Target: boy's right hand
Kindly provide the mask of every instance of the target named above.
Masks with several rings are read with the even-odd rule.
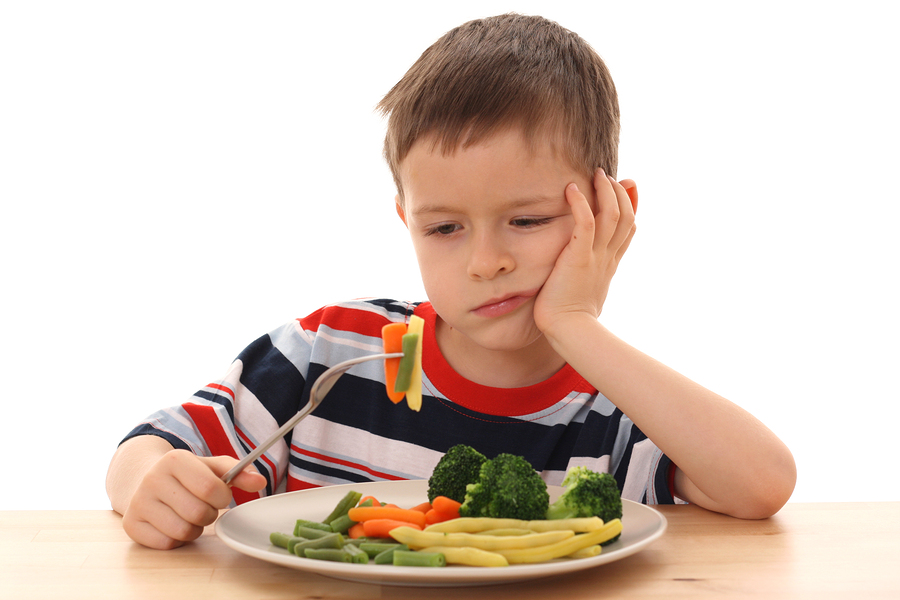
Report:
[[[149,547],[159,549],[172,549],[197,538],[202,534],[204,527],[213,523],[221,510],[231,504],[232,494],[230,487],[221,480],[222,476],[237,463],[236,459],[227,456],[211,457],[199,457],[185,450],[171,450],[163,455],[146,473],[135,490],[123,515],[123,528],[134,541]],[[266,486],[266,478],[249,466],[232,480],[231,485],[249,492],[259,491]]]

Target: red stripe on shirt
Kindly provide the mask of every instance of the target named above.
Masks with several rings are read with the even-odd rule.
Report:
[[[376,477],[389,480],[402,481],[406,478],[377,471],[369,467],[349,461],[299,448],[292,444],[291,451],[308,457],[328,463],[339,465],[357,470],[364,471]]]
[[[287,480],[287,487],[286,491],[297,491],[322,487],[322,486],[305,481],[288,475]]]
[[[271,471],[273,481],[277,481],[277,470],[274,463],[272,461],[265,453],[258,458],[268,465]],[[244,432],[236,426],[235,428],[236,434],[244,441],[251,450],[255,450],[256,446]]]
[[[340,307],[334,306],[321,309],[304,318],[298,319],[304,330],[317,331],[320,324],[324,322],[332,329],[350,332],[366,336],[380,338],[382,326],[390,322],[383,314],[367,310],[348,309],[347,307]]]
[[[215,407],[188,402],[182,405],[194,423],[199,433],[209,448],[213,456],[229,456],[237,459],[237,455],[217,415]],[[232,487],[233,496],[236,503],[241,504],[248,501],[259,498],[259,493],[249,492]]]
[[[223,392],[227,394],[233,402],[235,400],[235,396],[232,390],[226,386],[219,384],[211,383],[207,385],[208,388],[212,388]]]

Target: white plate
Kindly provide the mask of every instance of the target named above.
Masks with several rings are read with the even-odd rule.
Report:
[[[587,569],[624,558],[637,552],[664,534],[667,524],[663,515],[647,506],[623,499],[623,531],[620,539],[604,548],[602,553],[594,557],[579,559],[564,559],[546,563],[493,568],[454,566],[444,568],[398,567],[387,565],[358,565],[300,558],[270,544],[269,534],[276,531],[291,533],[297,518],[319,520],[325,518],[350,489],[402,506],[415,506],[427,500],[427,480],[395,481],[332,486],[275,495],[242,504],[222,515],[216,523],[216,533],[225,544],[239,552],[269,562],[342,580],[388,585],[442,587],[498,584],[550,576]],[[561,488],[550,486],[551,501],[561,492]]]

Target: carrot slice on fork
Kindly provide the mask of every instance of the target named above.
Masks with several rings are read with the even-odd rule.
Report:
[[[403,323],[392,323],[382,327],[382,335],[384,350],[385,353],[398,353],[402,352],[402,338],[407,332],[407,326]],[[401,358],[390,358],[384,360],[385,366],[385,375],[386,391],[390,400],[396,404],[403,400],[405,392],[399,392],[395,391],[395,384],[400,364]]]

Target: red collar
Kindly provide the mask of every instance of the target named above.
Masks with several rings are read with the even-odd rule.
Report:
[[[454,403],[474,411],[495,416],[517,416],[533,414],[543,411],[575,392],[596,393],[596,389],[587,382],[568,364],[547,380],[534,385],[518,388],[497,388],[478,384],[467,380],[454,371],[441,354],[435,336],[436,313],[429,301],[416,306],[415,314],[425,320],[425,332],[423,344],[423,368],[434,388]]]

